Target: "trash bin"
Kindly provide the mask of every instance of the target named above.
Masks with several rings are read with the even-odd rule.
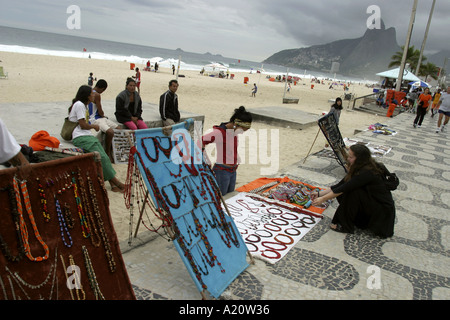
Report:
[[[130,63],[130,70],[135,70],[135,64],[134,63]]]
[[[248,77],[244,77],[244,84],[247,84],[249,80],[249,78]]]

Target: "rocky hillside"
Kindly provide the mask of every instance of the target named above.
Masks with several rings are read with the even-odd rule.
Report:
[[[377,72],[386,71],[393,55],[401,49],[396,40],[396,32],[394,28],[385,28],[384,23],[380,29],[367,30],[362,38],[340,40],[326,44],[313,46],[304,48],[285,50],[279,52],[266,59],[263,63],[267,63],[302,69],[307,69],[313,71],[331,72],[333,62],[339,63],[339,68],[338,73],[343,75],[373,78]]]

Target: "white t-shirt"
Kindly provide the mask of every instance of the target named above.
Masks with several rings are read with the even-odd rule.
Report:
[[[69,115],[69,120],[73,122],[76,122],[81,119],[85,119],[88,123],[89,121],[89,117],[88,110],[87,106],[82,103],[81,101],[76,101],[78,102],[75,102]],[[93,135],[90,129],[86,130],[82,129],[79,124],[74,130],[72,135],[72,139],[74,139],[81,136],[86,136]]]
[[[16,140],[8,130],[6,126],[2,120],[0,118],[0,163],[3,163],[8,161],[18,154],[21,150],[21,146],[18,144]]]
[[[439,110],[441,110],[445,112],[450,112],[450,94],[449,94],[446,92],[442,93],[441,96],[440,100],[441,104]]]

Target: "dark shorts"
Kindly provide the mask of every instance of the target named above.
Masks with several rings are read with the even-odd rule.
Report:
[[[450,117],[450,112],[448,111],[439,110],[438,113],[441,113],[448,117]]]

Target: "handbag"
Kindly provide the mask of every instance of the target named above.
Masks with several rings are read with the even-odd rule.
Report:
[[[74,130],[78,125],[78,122],[73,122],[68,119],[68,117],[67,117],[64,119],[64,123],[60,134],[63,139],[67,141],[71,141],[72,139],[72,134]]]
[[[399,184],[399,179],[395,173],[388,173],[390,174],[386,175],[385,182],[386,187],[389,191],[393,191],[396,190]]]
[[[382,175],[383,181],[387,189],[387,190],[392,191],[396,190],[399,185],[400,182],[398,177],[395,173],[391,173],[386,167],[384,164],[378,163],[379,166],[383,173]]]

